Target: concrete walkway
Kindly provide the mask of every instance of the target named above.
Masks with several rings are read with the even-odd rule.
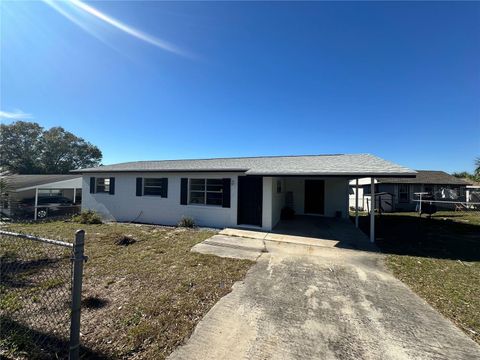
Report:
[[[220,300],[202,320],[189,340],[171,355],[170,359],[384,359],[480,359],[480,347],[457,328],[383,268],[382,255],[373,253],[340,249],[333,247],[314,247],[314,255],[305,255],[306,247],[296,246],[297,256],[271,248],[269,253],[262,252],[262,239],[250,243],[250,249],[240,249],[256,253],[257,263],[251,268],[244,281],[235,284],[232,292]]]

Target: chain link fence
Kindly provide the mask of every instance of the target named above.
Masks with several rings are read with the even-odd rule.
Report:
[[[53,240],[22,234],[0,231],[0,355],[15,358],[67,358],[78,359],[81,282],[83,268],[83,231],[78,231],[74,243]]]
[[[420,200],[414,200],[416,204],[415,211],[421,214],[431,215],[439,213],[448,212],[454,214],[471,216],[480,218],[480,202],[476,202],[437,200],[424,199]]]
[[[80,213],[81,211],[81,205],[57,205],[53,204],[36,206],[32,205],[15,204],[10,206],[8,213],[3,216],[6,219],[10,219],[11,221],[20,222],[42,221],[44,220],[48,221],[59,220],[69,218]]]

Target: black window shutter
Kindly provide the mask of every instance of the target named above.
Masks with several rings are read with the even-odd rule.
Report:
[[[231,179],[229,178],[224,178],[223,181],[223,198],[222,207],[226,208],[230,208],[231,204]]]
[[[136,179],[136,196],[142,196],[143,179],[144,178],[138,177]]]
[[[161,197],[167,198],[168,196],[168,178],[162,178],[162,190]]]
[[[93,193],[91,194],[95,193],[95,177],[90,177],[90,193]]]
[[[182,205],[187,205],[188,197],[188,178],[181,178],[181,185],[180,204]]]
[[[115,193],[115,179],[114,177],[110,177],[109,190],[109,194],[114,195]]]

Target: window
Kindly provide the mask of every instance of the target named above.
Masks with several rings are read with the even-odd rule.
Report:
[[[110,191],[110,178],[96,178],[96,193],[109,193]]]
[[[223,183],[222,179],[190,179],[189,196],[189,204],[195,204],[214,205],[221,206],[223,201]]]
[[[398,194],[399,202],[404,202],[402,203],[409,202],[409,188],[408,184],[399,184],[398,187]]]
[[[159,196],[163,197],[167,197],[167,183],[168,179],[166,178],[144,178],[143,185],[143,195]]]

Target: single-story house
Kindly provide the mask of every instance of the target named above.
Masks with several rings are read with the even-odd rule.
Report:
[[[345,218],[349,216],[348,201],[349,181],[354,178],[368,177],[392,177],[415,176],[415,171],[369,154],[340,154],[334,155],[253,157],[186,160],[142,161],[116,164],[78,170],[83,176],[83,194],[82,209],[95,210],[107,218],[118,221],[137,222],[171,225],[177,224],[183,216],[193,218],[198,225],[216,227],[250,227],[269,231],[279,222],[282,209],[289,206],[297,214]]]
[[[48,175],[13,175],[1,176],[2,181],[6,184],[6,193],[2,195],[1,213],[6,216],[10,216],[14,206],[28,199],[32,199],[32,206],[50,198],[59,197],[63,197],[69,199],[74,204],[80,204],[82,197],[82,177],[78,174],[50,174]],[[36,216],[32,208],[32,214]]]
[[[469,183],[464,180],[451,175],[443,171],[423,170],[418,170],[415,178],[400,178],[388,177],[390,178],[379,177],[375,179],[375,193],[385,193],[384,201],[391,202],[391,211],[411,211],[416,209],[419,197],[414,193],[426,193],[431,196],[436,200],[449,201],[465,201],[466,189]],[[359,209],[365,211],[370,200],[371,178],[365,178],[358,181],[359,185],[358,191],[359,201]],[[355,208],[356,186],[356,180],[350,181],[350,196],[349,203],[351,208]]]

